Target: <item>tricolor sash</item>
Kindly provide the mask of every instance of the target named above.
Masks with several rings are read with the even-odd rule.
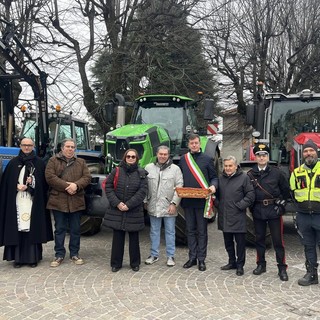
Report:
[[[188,152],[185,157],[187,165],[190,171],[194,177],[201,187],[203,189],[208,189],[209,187],[208,183],[199,167],[190,153],[191,152]],[[212,218],[213,214],[213,196],[211,195],[209,196],[208,196],[205,203],[204,214],[204,218],[208,218],[208,219]]]

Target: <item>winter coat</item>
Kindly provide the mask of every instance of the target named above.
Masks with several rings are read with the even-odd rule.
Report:
[[[202,172],[209,186],[214,185],[218,189],[218,179],[214,165],[213,159],[209,156],[200,151],[199,153],[191,154],[194,158],[195,161]],[[184,187],[202,188],[191,172],[188,166],[184,155],[181,157],[179,165],[181,170],[183,174]],[[204,208],[205,206],[205,199],[188,198],[184,198],[181,202],[181,207]]]
[[[12,159],[8,164],[2,176],[1,182],[0,195],[1,202],[0,211],[0,246],[7,245],[19,245],[19,235],[17,219],[17,208],[16,203],[17,187],[20,171],[25,164],[26,166],[26,175],[29,175],[28,161],[26,161],[24,156],[21,157],[21,151],[19,156]],[[45,179],[45,165],[43,161],[33,153],[32,159],[30,161],[34,170],[33,174],[35,179],[35,185],[32,189],[28,187],[27,192],[31,192],[33,203],[31,211],[30,231],[29,232],[29,244],[38,244],[53,240],[53,236],[50,213],[46,208],[48,186]],[[24,180],[26,182],[26,176]]]
[[[60,153],[49,159],[46,169],[45,174],[47,182],[50,186],[49,199],[47,204],[47,208],[63,212],[74,212],[86,210],[85,201],[85,188],[91,181],[91,175],[84,159],[76,157],[72,158],[68,163],[67,159]],[[77,192],[73,195],[71,195],[65,190],[68,186],[68,181],[77,184],[78,188]]]
[[[168,217],[177,216],[178,212],[174,215],[168,213],[168,208],[171,202],[173,202],[177,205],[179,205],[181,199],[178,196],[175,191],[175,187],[183,187],[183,180],[182,173],[179,167],[171,162],[173,161],[170,160],[166,163],[161,166],[157,163],[152,163],[147,165],[145,169],[148,173],[147,179],[148,181],[147,208],[149,215],[159,217]]]
[[[267,205],[263,204],[262,200],[267,199],[280,199],[287,200],[290,196],[290,189],[288,180],[285,176],[283,172],[277,167],[268,165],[262,174],[259,170],[258,165],[255,165],[252,169],[248,171],[248,174],[252,183],[254,187],[255,193],[255,201],[253,206],[251,209],[253,216],[253,218],[265,220],[278,218],[279,214],[274,203],[271,203]],[[257,181],[266,191],[270,194],[267,194],[258,186]]]
[[[104,225],[113,229],[127,231],[131,232],[136,231],[141,231],[144,227],[144,218],[143,201],[147,193],[147,173],[144,169],[140,168],[136,165],[128,166],[125,162],[121,162],[119,166],[119,174],[116,189],[114,186],[114,180],[116,169],[113,169],[108,178],[106,184],[106,195],[109,201],[110,205],[106,212],[104,219]],[[126,204],[129,209],[128,211],[120,211],[117,207],[120,202]]]
[[[215,205],[218,209],[218,229],[224,232],[237,233],[246,233],[247,230],[246,225],[246,209],[253,204],[255,197],[254,189],[247,174],[242,172],[242,171],[239,167],[233,176],[229,176],[224,172],[219,178],[219,188],[216,194]]]

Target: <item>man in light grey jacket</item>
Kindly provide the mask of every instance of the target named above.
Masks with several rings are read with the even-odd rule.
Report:
[[[158,261],[162,220],[164,221],[167,262],[167,266],[171,267],[175,265],[174,257],[175,253],[175,222],[177,214],[177,207],[181,200],[177,195],[174,188],[183,186],[183,177],[180,168],[171,161],[170,157],[170,149],[166,146],[159,146],[157,152],[157,162],[146,165],[145,169],[148,173],[148,194],[146,200],[147,209],[150,216],[150,229],[151,251],[150,256],[146,259],[145,264],[150,265]]]

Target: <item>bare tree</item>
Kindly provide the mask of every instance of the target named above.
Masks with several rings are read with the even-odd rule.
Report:
[[[122,62],[125,57],[126,51],[126,46],[128,29],[133,18],[136,8],[144,1],[132,0],[134,1],[92,0],[77,0],[70,3],[61,4],[58,0],[53,0],[53,6],[47,8],[42,17],[38,22],[46,32],[39,34],[38,43],[43,49],[54,51],[54,59],[48,58],[45,62],[55,68],[56,72],[55,77],[51,77],[52,84],[58,83],[64,76],[65,83],[72,88],[72,98],[74,103],[78,102],[82,103],[97,122],[101,124],[103,129],[106,130],[108,125],[103,122],[102,112],[104,101],[97,102],[95,88],[93,85],[91,69],[97,52],[101,52],[102,48],[107,47],[112,48],[112,71],[113,76],[110,80],[110,84],[112,89],[107,96],[111,98],[120,86],[121,78]],[[62,87],[61,92],[65,90]]]
[[[318,79],[312,75],[318,70],[319,32],[319,2],[315,0],[301,1],[250,0],[232,1],[218,0],[213,2],[216,13],[206,20],[206,31],[208,46],[208,53],[212,62],[212,66],[228,79],[233,89],[230,96],[235,95],[235,104],[237,104],[239,113],[244,113],[247,98],[244,93],[248,92],[257,95],[256,82],[263,81],[266,89],[272,91],[293,92],[299,90],[304,86],[308,86],[312,89],[318,87]]]

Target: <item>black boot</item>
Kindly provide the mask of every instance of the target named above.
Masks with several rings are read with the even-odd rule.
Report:
[[[288,275],[286,270],[286,266],[280,265],[282,266],[278,266],[278,270],[279,270],[278,274],[281,281],[288,281]]]
[[[317,270],[318,264],[315,265],[317,266],[312,266],[308,260],[306,263],[306,266],[307,272],[304,276],[304,277],[298,280],[298,284],[302,286],[308,286],[314,284],[318,284],[318,275]]]

